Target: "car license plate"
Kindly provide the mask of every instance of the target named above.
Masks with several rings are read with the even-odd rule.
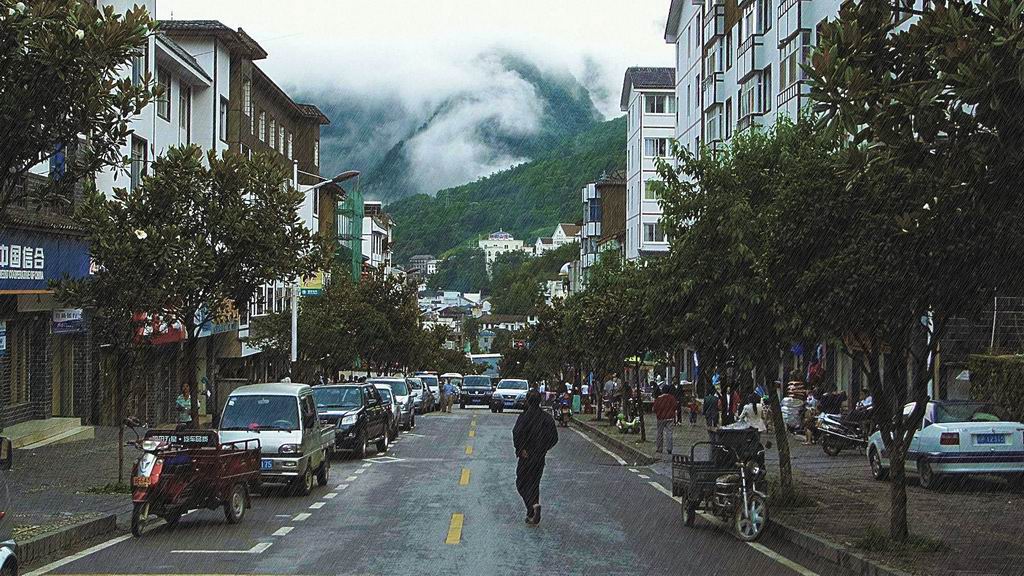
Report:
[[[976,444],[1005,444],[1005,435],[1001,434],[980,434],[976,436]]]
[[[268,470],[272,469],[272,461],[268,459],[262,459],[261,462],[261,469],[264,470]]]
[[[132,484],[134,487],[143,488],[150,486],[150,478],[142,476],[137,476],[132,478]]]

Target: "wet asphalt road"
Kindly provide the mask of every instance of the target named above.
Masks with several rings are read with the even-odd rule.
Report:
[[[543,522],[537,528],[525,525],[523,507],[514,486],[515,459],[510,432],[517,413],[493,414],[484,409],[455,410],[453,414],[431,414],[417,418],[417,429],[403,435],[383,457],[335,460],[328,485],[303,498],[272,494],[257,498],[241,525],[226,525],[221,511],[198,511],[185,516],[174,530],[158,525],[139,538],[120,537],[101,550],[40,568],[28,574],[346,574],[419,575],[429,574],[520,575],[524,574],[653,575],[682,574],[841,575],[836,568],[766,537],[756,547],[737,541],[723,528],[700,518],[692,529],[681,524],[678,504],[665,493],[670,480],[649,469],[625,467],[572,429],[559,428],[560,442],[549,455],[542,486]]]

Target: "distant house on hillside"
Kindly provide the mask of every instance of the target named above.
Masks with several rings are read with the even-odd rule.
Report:
[[[536,242],[534,248],[535,255],[539,256],[546,252],[554,250],[564,245],[580,241],[581,224],[559,223],[551,237],[539,237]]]
[[[536,324],[539,320],[534,316],[493,314],[485,314],[478,319],[479,326],[481,330],[488,330],[492,331],[500,329],[512,332],[522,329],[530,325]]]
[[[485,255],[487,272],[490,273],[494,262],[498,255],[515,251],[520,251],[528,254],[532,254],[532,248],[526,247],[523,241],[515,239],[510,233],[500,230],[489,235],[488,238],[479,240],[478,243],[479,248],[484,251]]]
[[[427,277],[433,275],[437,270],[438,260],[432,255],[426,254],[424,255],[415,255],[410,258],[409,267],[410,271],[415,269],[419,271],[421,277]]]

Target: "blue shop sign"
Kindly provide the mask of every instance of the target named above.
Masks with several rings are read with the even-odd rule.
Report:
[[[84,240],[73,237],[38,231],[11,229],[0,230],[0,292],[46,291],[50,289],[48,282],[66,277],[77,278],[88,276],[90,262],[88,246]]]

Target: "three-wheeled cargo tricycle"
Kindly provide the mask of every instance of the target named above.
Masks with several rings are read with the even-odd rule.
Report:
[[[181,516],[191,510],[223,508],[227,521],[233,524],[241,521],[251,503],[251,491],[258,488],[260,469],[260,441],[256,438],[221,443],[216,432],[209,430],[148,430],[143,438],[129,443],[143,452],[133,467],[132,478],[133,513],[131,519],[131,531],[137,537],[141,535],[148,521],[155,517],[163,518],[169,526],[175,526]]]
[[[731,526],[736,538],[745,541],[753,541],[760,537],[768,523],[767,485],[764,461],[765,447],[761,445],[758,432],[752,428],[722,428],[710,432],[710,442],[698,442],[692,446],[689,455],[674,455],[673,461],[672,495],[681,498],[682,519],[685,525],[692,526],[698,510],[707,510]]]

